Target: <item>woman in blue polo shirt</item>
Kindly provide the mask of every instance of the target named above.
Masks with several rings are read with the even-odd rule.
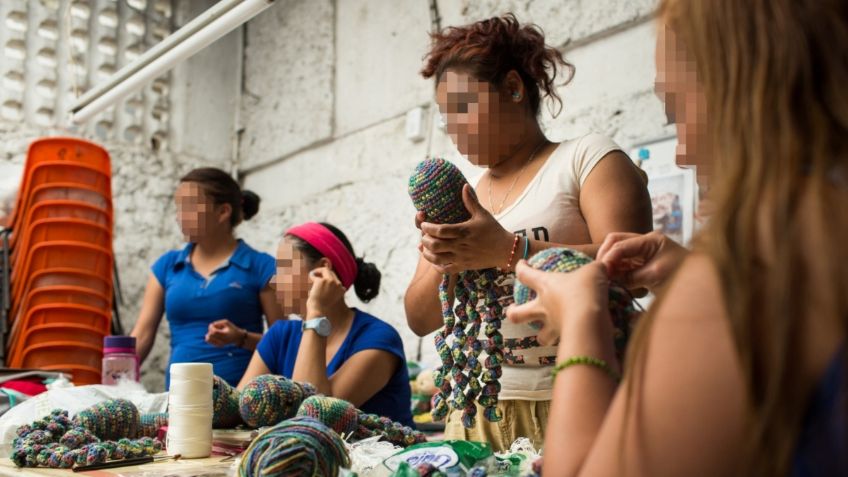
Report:
[[[261,340],[239,387],[243,386],[254,377],[265,374],[283,375],[296,381],[312,383],[321,394],[346,399],[366,412],[385,416],[409,426],[413,425],[410,407],[410,388],[402,339],[392,326],[365,312],[348,306],[343,295],[352,285],[361,301],[368,302],[378,295],[381,275],[374,265],[355,257],[351,244],[341,231],[329,224],[307,223],[287,230],[278,248],[276,283],[278,301],[286,313],[300,314],[304,320],[279,321],[272,326]]]
[[[175,195],[179,224],[188,244],[181,250],[169,251],[159,258],[152,267],[139,317],[131,333],[137,340],[138,353],[143,362],[153,346],[159,324],[164,313],[170,326],[171,342],[170,363],[189,362],[208,362],[213,364],[214,373],[234,385],[239,382],[262,335],[264,315],[270,324],[283,316],[276,302],[271,280],[276,270],[274,257],[255,250],[234,235],[234,228],[244,219],[249,219],[258,212],[259,197],[248,191],[242,191],[236,181],[224,171],[213,168],[200,168],[190,172],[181,179]],[[166,372],[166,389],[170,378]]]

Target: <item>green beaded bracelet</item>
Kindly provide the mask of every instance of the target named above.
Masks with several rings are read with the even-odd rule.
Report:
[[[555,365],[555,366],[552,370],[552,377],[555,379],[558,373],[566,368],[575,365],[588,365],[593,366],[603,371],[614,380],[618,382],[621,378],[619,374],[612,370],[606,361],[596,358],[588,356],[575,356],[567,359]]]

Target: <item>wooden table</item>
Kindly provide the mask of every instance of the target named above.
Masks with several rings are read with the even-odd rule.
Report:
[[[76,473],[68,469],[32,468],[17,468],[9,458],[0,458],[0,476],[31,477],[41,477],[45,476],[60,477],[80,476],[99,477],[147,477],[162,476],[185,477],[225,477],[230,475],[230,469],[235,463],[235,459],[224,456],[214,456],[209,458],[197,459],[181,459],[177,461],[169,460],[140,465]]]

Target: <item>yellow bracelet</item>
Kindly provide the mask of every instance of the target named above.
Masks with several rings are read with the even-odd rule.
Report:
[[[611,368],[606,361],[596,358],[588,356],[573,356],[555,365],[551,373],[553,378],[555,379],[558,373],[566,368],[575,365],[588,365],[593,366],[605,372],[609,376],[617,382],[621,380],[620,375],[614,371]]]

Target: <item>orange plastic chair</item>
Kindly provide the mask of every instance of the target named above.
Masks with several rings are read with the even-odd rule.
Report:
[[[112,233],[108,227],[89,221],[70,218],[50,218],[39,220],[26,227],[22,236],[20,246],[14,249],[11,258],[13,264],[17,261],[17,257],[30,248],[40,243],[55,241],[65,241],[86,243],[103,247],[108,249],[112,249]]]
[[[16,210],[9,222],[12,230],[19,230],[23,225],[23,219],[31,206],[33,197],[32,191],[39,186],[60,183],[82,185],[100,193],[107,201],[111,202],[111,176],[104,174],[95,168],[84,164],[76,164],[54,161],[47,161],[39,164],[33,168],[28,185],[16,205]],[[22,207],[18,212],[17,207]],[[61,197],[52,197],[56,199]]]
[[[86,243],[112,249],[112,234],[109,228],[96,223],[78,219],[64,218],[51,218],[38,220],[25,229],[20,245],[14,249],[11,255],[12,264],[16,263],[19,256],[25,251],[40,243],[55,241],[65,241]]]
[[[102,362],[102,346],[97,346],[71,341],[54,341],[30,346],[23,350],[20,358],[17,362],[13,362],[12,367],[21,368],[56,369],[60,366],[84,366],[100,371]]]
[[[52,183],[37,186],[32,192],[32,196],[28,201],[26,217],[18,221],[16,228],[10,230],[9,247],[14,250],[19,237],[23,236],[30,225],[39,218],[34,214],[45,215],[41,205],[58,201],[72,201],[76,203],[84,203],[101,211],[105,211],[110,229],[113,222],[112,200],[104,196],[102,192],[93,187],[84,184],[68,183]],[[54,212],[62,212],[59,210]]]
[[[26,348],[27,344],[18,340],[28,330],[41,325],[79,325],[100,330],[104,335],[109,334],[111,327],[111,320],[109,314],[100,309],[83,305],[65,304],[63,305],[45,305],[34,307],[27,311],[22,319],[17,320],[13,323],[7,344],[7,360],[12,363],[12,367],[19,367],[18,360],[21,356],[20,352]],[[65,339],[73,342],[73,337],[69,335]]]
[[[23,333],[20,344],[23,349],[34,345],[58,341],[71,340],[75,342],[80,342],[96,346],[102,346],[104,337],[107,334],[101,329],[80,324],[66,323],[64,324],[47,324],[34,326]]]
[[[14,224],[19,214],[24,212],[23,202],[28,196],[31,189],[31,178],[33,169],[40,164],[47,162],[56,161],[71,164],[81,164],[88,165],[111,178],[111,170],[110,159],[107,151],[98,145],[82,139],[67,137],[46,137],[32,142],[28,149],[24,172],[18,194],[17,203],[11,214],[8,224]]]
[[[13,312],[43,305],[64,304],[77,304],[84,305],[103,310],[106,314],[110,312],[112,304],[112,297],[90,288],[63,285],[65,286],[53,286],[30,288],[25,297],[20,303],[19,307],[15,308]],[[10,318],[12,322],[17,318],[17,314],[9,313]]]
[[[111,279],[107,279],[90,271],[70,268],[48,268],[34,273],[25,287],[23,292],[25,297],[32,291],[45,287],[64,286],[77,287],[82,289],[89,290],[99,296],[109,296],[111,309],[112,289]],[[19,315],[24,306],[24,300],[13,300],[11,310],[8,316],[14,319]]]
[[[111,250],[95,245],[66,241],[53,241],[36,244],[28,250],[24,260],[19,260],[14,266],[11,277],[12,291],[12,299],[16,301],[22,299],[26,283],[36,271],[48,268],[72,268],[91,271],[111,283],[112,275],[113,256]]]
[[[32,224],[39,220],[51,218],[70,218],[84,220],[97,223],[106,227],[112,230],[113,220],[112,210],[93,204],[89,201],[61,199],[57,200],[38,200],[34,197],[32,206],[27,213],[25,224]],[[48,190],[50,186],[46,186]]]

